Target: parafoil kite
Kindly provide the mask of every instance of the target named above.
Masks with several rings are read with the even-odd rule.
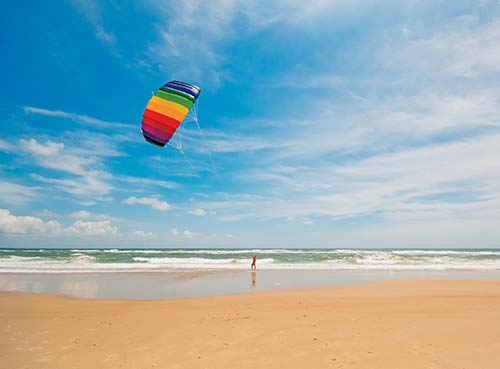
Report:
[[[142,118],[142,132],[146,140],[150,143],[162,147],[167,144],[196,101],[201,92],[200,88],[194,85],[178,81],[170,81],[158,89],[154,95],[149,101]]]

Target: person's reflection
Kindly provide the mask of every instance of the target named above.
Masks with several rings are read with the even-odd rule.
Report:
[[[256,285],[256,270],[252,270],[251,273],[251,286],[253,289]]]

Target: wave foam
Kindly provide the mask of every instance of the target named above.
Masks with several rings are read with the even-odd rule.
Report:
[[[373,250],[339,249],[322,250],[251,249],[226,250],[216,249],[171,249],[167,250],[117,249],[74,249],[70,250],[8,250],[12,255],[0,254],[0,272],[79,272],[150,271],[201,270],[247,270],[251,262],[250,254],[260,255],[257,261],[258,268],[268,270],[477,270],[500,270],[500,250]]]

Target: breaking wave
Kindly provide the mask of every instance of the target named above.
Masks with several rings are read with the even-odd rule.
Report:
[[[0,249],[0,272],[52,273],[96,272],[138,272],[157,271],[166,272],[180,270],[248,270],[253,255],[257,255],[257,265],[259,269],[272,270],[442,270],[500,270],[500,250],[490,249],[461,249],[457,250],[441,249],[376,249],[260,249],[69,249]]]

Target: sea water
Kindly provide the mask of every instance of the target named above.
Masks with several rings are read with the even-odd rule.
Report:
[[[99,249],[40,249],[36,248],[24,249],[14,249],[2,248],[0,252],[0,273],[71,273],[114,272],[160,272],[226,270],[233,271],[249,269],[253,254],[257,256],[257,266],[259,270],[288,270],[337,270],[367,271],[374,270],[400,271],[429,270],[460,270],[493,271],[500,270],[500,249],[305,249],[250,248],[244,249],[229,248],[225,249]]]

